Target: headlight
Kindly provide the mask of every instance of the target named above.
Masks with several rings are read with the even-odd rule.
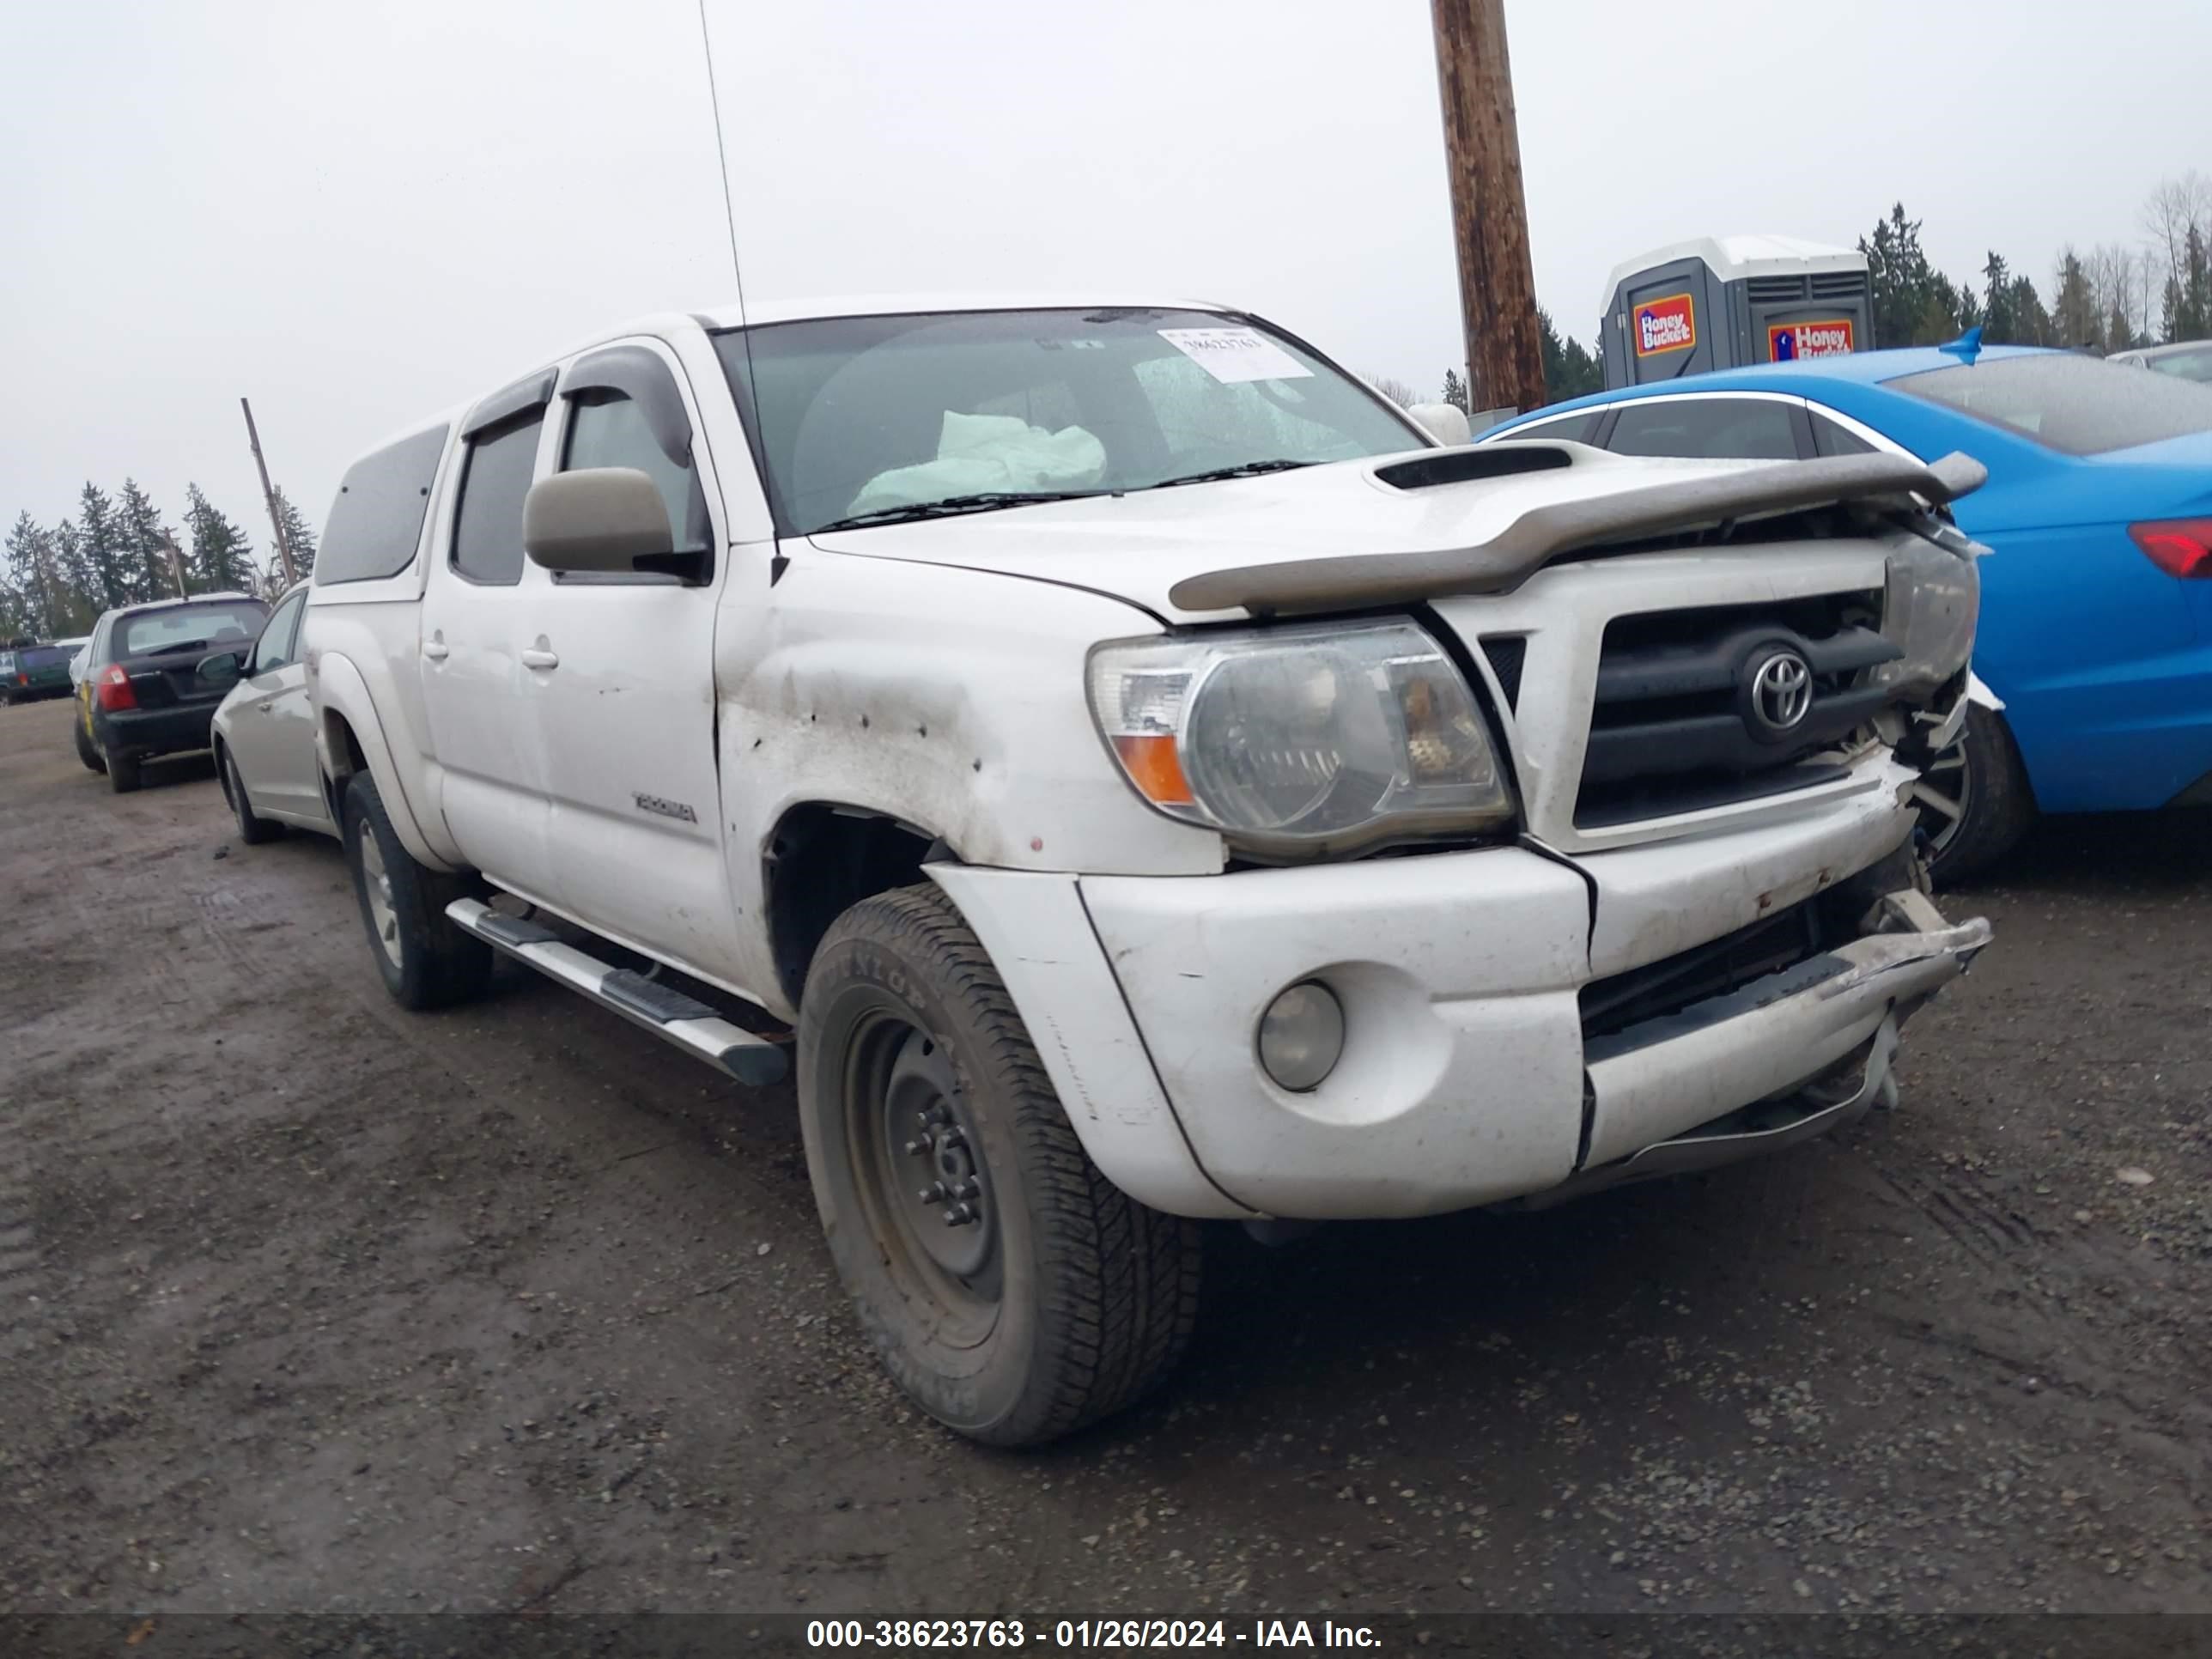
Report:
[[[1169,816],[1214,827],[1245,848],[1280,856],[1317,856],[1376,841],[1475,830],[1507,820],[1514,810],[1482,716],[1463,678],[1432,638],[1409,621],[1368,625],[1322,625],[1177,641],[1133,641],[1097,647],[1089,664],[1090,701],[1104,737],[1133,787]]]
[[[1978,556],[1989,550],[1946,526],[1903,539],[1888,555],[1883,632],[1905,652],[1901,659],[1881,665],[1875,673],[1877,683],[1899,688],[1910,696],[1925,697],[1952,679],[1969,662],[1975,634],[1978,605]]]

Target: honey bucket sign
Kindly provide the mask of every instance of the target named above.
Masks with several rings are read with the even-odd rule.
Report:
[[[1820,356],[1850,354],[1855,349],[1854,325],[1848,318],[1828,320],[1776,325],[1768,327],[1769,361],[1784,362]]]
[[[1634,349],[1638,358],[1695,349],[1698,340],[1692,295],[1686,292],[1640,303],[1634,307],[1632,325]]]

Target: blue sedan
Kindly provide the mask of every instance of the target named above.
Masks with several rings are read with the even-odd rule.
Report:
[[[1552,407],[1489,430],[1479,441],[1540,437],[1574,440],[1627,455],[1790,459],[1884,450],[1931,460],[1962,450],[1986,465],[1990,482],[1954,507],[1959,526],[1994,550],[1982,565],[1982,609],[1974,668],[2003,708],[1974,707],[1960,746],[1942,757],[1921,787],[1923,818],[1938,877],[1953,879],[1989,865],[2016,842],[2038,813],[2212,805],[2212,387],[2066,352],[1980,347],[1972,336],[1950,347],[1869,352],[1764,365],[1626,388]]]

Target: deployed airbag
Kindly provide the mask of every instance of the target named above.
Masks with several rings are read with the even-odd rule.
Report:
[[[1039,493],[1084,489],[1097,483],[1107,459],[1102,441],[1085,428],[1071,426],[1053,433],[1016,416],[945,412],[936,459],[878,473],[860,489],[848,510],[852,516],[982,492]]]

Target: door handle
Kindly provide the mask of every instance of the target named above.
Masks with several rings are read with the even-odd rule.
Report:
[[[522,648],[519,653],[520,659],[524,665],[534,669],[550,670],[559,666],[560,658],[552,649],[538,647]]]
[[[422,653],[426,659],[434,662],[441,662],[449,656],[449,648],[442,640],[441,635],[434,635],[428,640],[424,641],[421,647]]]

